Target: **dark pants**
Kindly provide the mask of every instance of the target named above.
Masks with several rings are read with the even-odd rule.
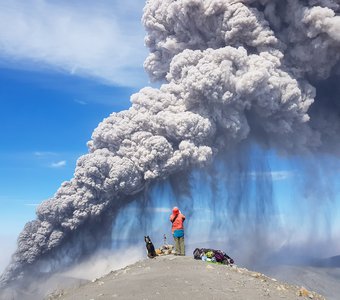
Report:
[[[175,246],[175,251],[176,253],[181,255],[185,255],[185,251],[184,236],[179,238],[175,237],[174,236]]]

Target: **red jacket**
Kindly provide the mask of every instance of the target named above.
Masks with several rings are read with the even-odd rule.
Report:
[[[170,220],[172,223],[172,233],[174,233],[174,231],[180,229],[184,229],[183,223],[185,219],[185,217],[180,211],[177,215],[177,217],[175,220],[176,215],[174,214],[170,215]]]

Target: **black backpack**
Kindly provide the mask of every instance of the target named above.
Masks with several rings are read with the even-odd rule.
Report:
[[[196,248],[193,252],[194,259],[201,259],[201,254],[203,253],[203,249]]]

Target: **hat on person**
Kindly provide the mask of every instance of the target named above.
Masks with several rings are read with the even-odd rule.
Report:
[[[179,212],[179,208],[175,206],[172,211],[174,215],[175,214],[178,214]]]

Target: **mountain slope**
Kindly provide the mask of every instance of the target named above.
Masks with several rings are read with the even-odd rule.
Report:
[[[324,297],[292,285],[279,282],[262,274],[241,268],[209,263],[195,260],[191,257],[182,257],[169,255],[141,261],[117,271],[113,271],[107,275],[84,285],[79,288],[56,292],[47,299],[81,300],[86,299],[102,300],[107,299],[167,299],[172,300],[177,297],[181,299],[230,299],[243,300],[250,299],[254,300],[267,298],[296,300],[307,299],[324,299]]]

